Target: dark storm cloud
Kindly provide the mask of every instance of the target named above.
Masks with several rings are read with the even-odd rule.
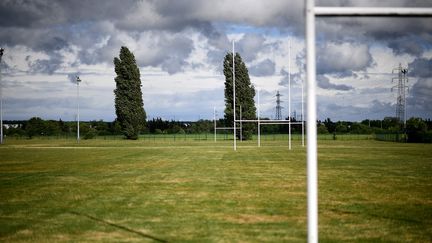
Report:
[[[89,48],[81,50],[78,54],[79,60],[80,63],[87,64],[92,65],[90,64],[107,63],[112,63],[115,56],[118,56],[121,46],[124,46],[126,43],[121,40],[115,35],[108,37],[108,40],[105,45],[97,47],[90,46]]]
[[[354,43],[349,42],[337,43],[331,42],[320,46],[317,51],[317,74],[332,74],[341,77],[349,76],[353,74],[353,71],[360,71],[372,66],[373,64],[373,59],[368,46],[364,44]]]
[[[5,27],[36,28],[65,27],[61,25],[83,22],[104,20],[109,19],[115,21],[125,16],[129,12],[135,9],[138,1],[130,0],[121,1],[111,0],[94,0],[72,1],[66,1],[24,0],[20,1],[10,0],[4,0],[0,2],[0,26]]]
[[[63,59],[63,58],[60,54],[56,53],[52,54],[51,54],[49,59],[40,59],[36,60],[33,62],[28,62],[29,66],[29,72],[32,73],[46,73],[51,75],[62,67]]]
[[[333,120],[341,120],[360,121],[366,119],[382,119],[389,116],[394,116],[394,112],[395,108],[391,103],[383,102],[375,99],[371,101],[369,105],[365,107],[361,107],[349,104],[343,104],[346,102],[342,99],[337,103],[333,102],[335,101],[322,96],[317,96],[318,110],[318,119],[322,120],[327,118],[331,118]]]
[[[266,76],[270,76],[274,74],[275,72],[275,63],[269,59],[264,59],[266,60],[262,61],[251,67],[250,66],[249,72],[251,75],[261,77]]]
[[[37,0],[29,1],[24,1],[4,0],[0,2],[0,26],[5,27],[29,27],[42,26],[50,22],[60,22],[64,19],[61,18],[63,9],[60,7],[58,2],[52,1]],[[51,15],[47,17],[47,13],[51,13]]]
[[[249,62],[254,60],[259,52],[270,46],[268,44],[264,44],[265,40],[265,38],[262,34],[247,33],[236,43],[235,50],[236,52],[240,53],[240,54],[244,60],[244,61]]]
[[[409,73],[409,83],[414,82],[414,83],[408,91],[407,96],[407,116],[409,117],[416,116],[414,117],[431,118],[432,116],[432,59],[422,58],[416,58],[413,62],[409,63],[408,67]]]
[[[424,78],[431,78],[432,76],[432,59],[421,58],[417,58],[412,62],[408,64],[409,76]]]
[[[185,35],[177,34],[171,34],[167,32],[157,32],[151,31],[151,32],[141,35],[139,42],[146,42],[146,47],[135,51],[137,61],[140,66],[153,66],[155,67],[160,66],[162,70],[172,74],[182,71],[184,66],[188,64],[186,60],[194,49],[193,41]]]
[[[390,47],[396,55],[401,55],[406,53],[415,56],[420,56],[424,51],[424,49],[422,43],[416,37],[412,36],[406,36],[406,37],[391,39],[388,43],[388,47]]]
[[[118,31],[123,31],[132,37],[138,33],[149,31],[166,31],[174,33],[181,33],[188,29],[193,29],[203,34],[208,40],[209,45],[216,49],[209,52],[209,60],[220,60],[221,52],[225,53],[230,47],[225,30],[216,28],[214,23],[234,24],[278,28],[281,32],[303,33],[303,1],[286,1],[282,0],[258,1],[252,5],[245,1],[202,1],[190,0],[168,1],[164,0],[156,1],[116,1],[112,0],[106,1],[99,0],[89,1],[14,1],[6,0],[0,2],[0,41],[10,46],[21,45],[53,55],[52,51],[64,49],[74,45],[81,49],[78,62],[86,64],[96,64],[102,62],[110,63],[113,56],[124,42],[115,35],[119,35]],[[333,20],[333,26],[326,24],[321,30],[325,35],[340,39],[341,35],[355,35],[351,38],[365,39],[362,35],[369,32],[373,38],[386,42],[384,38],[409,30],[415,34],[432,32],[432,27],[421,19],[417,21],[410,19],[404,20],[402,24],[396,24],[391,20],[342,20]],[[248,33],[236,45],[246,62],[252,62],[258,53],[269,49],[262,35]],[[387,44],[397,53],[407,53],[418,55],[424,51],[415,39],[392,39]],[[180,52],[165,62],[157,61],[147,61],[151,67],[155,63],[170,73],[180,72],[187,63],[183,59],[188,56]],[[431,6],[421,1],[398,1],[394,2],[386,1],[386,4],[406,6]],[[42,59],[36,69],[51,72],[53,68],[61,66]],[[360,4],[355,1],[326,1],[317,4],[356,6]],[[373,1],[364,1],[363,5],[368,6],[386,5],[384,3]],[[324,61],[322,72],[326,72],[330,68]],[[101,46],[101,42],[107,38],[109,42]],[[233,14],[231,9],[243,9]],[[112,26],[103,28],[101,23]],[[180,37],[174,41],[183,41]],[[186,47],[186,54],[191,49]],[[51,58],[54,62],[57,58]]]
[[[325,89],[337,90],[344,91],[348,91],[353,89],[353,87],[348,85],[338,84],[331,83],[329,79],[324,75],[317,75],[317,83],[318,87]]]
[[[317,20],[317,28],[320,39],[330,41],[350,41],[354,40],[362,42],[378,42],[392,49],[395,54],[402,54],[406,53],[411,55],[418,56],[422,54],[424,50],[424,41],[417,36],[432,32],[432,26],[430,23],[430,18],[321,18]],[[331,0],[327,1],[323,0],[316,5],[325,6],[344,6],[367,7],[432,7],[432,2],[427,0],[419,0],[415,1],[403,0],[385,0],[381,1],[369,0],[358,1],[354,0],[337,1]]]
[[[300,85],[303,80],[302,74],[298,72],[296,73],[291,73],[291,85]],[[286,86],[288,86],[289,82],[288,71],[287,71],[284,69],[283,68],[280,72],[280,73],[282,76],[281,81],[280,79],[279,85]]]
[[[421,117],[426,118],[432,118],[432,79],[430,75],[429,78],[419,78],[409,91],[407,99],[407,111],[408,117],[413,116]]]
[[[207,37],[208,41],[208,42],[211,46],[215,47],[220,50],[225,50],[230,48],[230,42],[226,34],[216,28],[210,23],[206,23],[199,26],[199,29],[203,35]]]

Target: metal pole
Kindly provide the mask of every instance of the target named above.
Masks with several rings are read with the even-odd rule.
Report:
[[[289,144],[289,150],[291,150],[291,77],[290,73],[291,63],[290,57],[291,59],[291,40],[289,40],[288,60],[288,75],[289,87],[288,91],[289,95],[288,94],[289,98],[288,98],[289,103],[288,107],[289,111],[288,113],[289,113],[288,117],[289,121],[289,138],[288,136]]]
[[[4,50],[2,47],[0,50],[0,144],[3,144],[3,108],[2,110],[3,103],[3,99],[2,88],[3,84],[2,83],[1,63]]]
[[[240,104],[240,142],[242,142],[242,137],[243,139],[242,134],[242,107]]]
[[[214,141],[215,143],[217,138],[216,137],[216,110],[214,106]]]
[[[306,19],[305,23],[306,45],[306,65],[307,87],[307,203],[308,241],[310,243],[318,243],[318,187],[317,158],[317,141],[316,118],[316,79],[315,46],[315,23],[314,0],[306,0],[305,13]]]
[[[233,55],[233,124],[233,131],[234,139],[233,137],[234,144],[233,142],[234,150],[235,152],[236,150],[236,95],[235,90],[236,92],[235,85],[235,47],[234,49],[235,43],[233,39],[232,43]]]
[[[80,127],[79,120],[80,122],[79,109],[79,84],[81,81],[79,77],[77,75],[76,79],[77,85],[77,143],[79,143],[80,139]]]
[[[304,86],[303,82],[304,82],[302,79],[301,84],[301,115],[302,131],[302,147],[304,147]]]
[[[260,124],[261,126],[260,119],[260,89],[258,89],[257,92],[258,110],[258,146],[259,148],[261,144],[260,143]]]

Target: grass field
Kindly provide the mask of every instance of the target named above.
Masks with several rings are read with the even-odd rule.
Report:
[[[0,242],[31,241],[41,242],[64,241],[99,241],[114,242],[131,241],[204,242],[225,241],[232,242],[295,241],[304,242],[306,238],[306,197],[305,150],[297,139],[293,144],[293,149],[288,151],[286,141],[265,141],[259,150],[254,142],[240,142],[237,152],[232,151],[231,141],[156,141],[86,140],[78,144],[71,140],[9,140],[0,148]],[[432,242],[432,145],[394,143],[369,140],[337,141],[319,141],[319,236],[321,242],[348,241],[371,241]]]

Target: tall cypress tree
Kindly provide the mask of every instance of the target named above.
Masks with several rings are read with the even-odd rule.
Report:
[[[240,55],[236,52],[235,57],[235,74],[236,96],[236,119],[240,120],[240,106],[242,111],[242,119],[256,119],[256,109],[254,101],[255,89],[253,85],[251,84],[247,68]],[[233,77],[232,72],[233,68],[232,61],[233,53],[229,53],[225,56],[224,61],[225,89],[225,117],[226,125],[233,126]],[[251,139],[256,124],[250,123],[243,123],[243,139]],[[238,138],[240,133],[238,129],[237,136]]]
[[[145,126],[146,114],[144,110],[141,87],[140,72],[134,56],[127,47],[121,46],[119,58],[115,57],[114,59],[115,71],[117,75],[115,79],[116,85],[116,89],[114,90],[115,96],[115,107],[117,119],[120,123],[121,129],[127,139],[138,139],[139,131]]]

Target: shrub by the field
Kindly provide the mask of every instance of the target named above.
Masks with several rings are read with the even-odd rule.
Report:
[[[96,129],[91,127],[90,127],[86,133],[84,137],[84,139],[92,139],[98,135],[98,133]]]
[[[406,131],[408,139],[407,141],[410,142],[432,142],[432,138],[431,131],[427,132],[427,124],[420,118],[412,118],[407,121],[406,127]]]

